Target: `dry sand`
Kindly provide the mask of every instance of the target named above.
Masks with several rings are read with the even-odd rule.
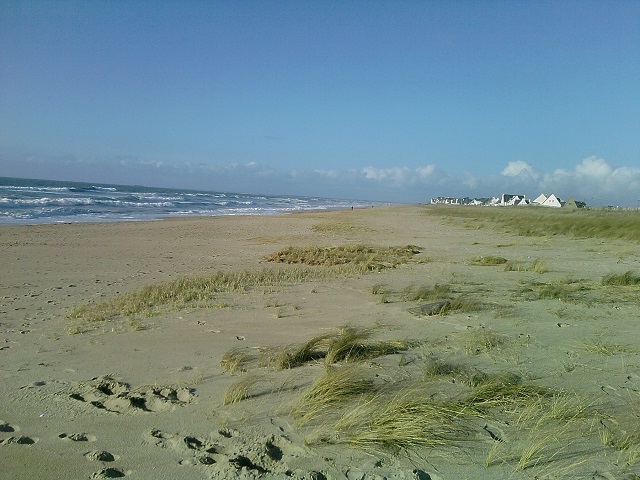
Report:
[[[305,444],[314,437],[314,424],[301,428],[290,414],[292,402],[322,371],[321,361],[284,372],[253,366],[261,381],[252,398],[224,407],[222,398],[229,386],[248,375],[225,373],[219,364],[224,353],[239,346],[255,352],[267,347],[300,343],[342,325],[369,326],[380,323],[390,326],[379,334],[384,338],[417,340],[422,344],[405,353],[369,360],[365,366],[390,385],[420,375],[421,363],[432,356],[451,357],[487,372],[511,371],[536,384],[574,393],[604,412],[601,428],[640,434],[637,406],[640,387],[638,288],[606,289],[600,286],[602,275],[640,269],[640,247],[634,242],[516,237],[487,228],[474,231],[425,213],[422,206],[407,206],[275,216],[197,218],[148,222],[0,227],[0,478],[115,478],[121,476],[142,479],[259,478],[397,479],[560,478],[632,479],[640,476],[640,467],[628,450],[604,446],[597,425],[555,445],[534,466],[518,471],[517,459],[527,438],[536,443],[535,431],[516,432],[508,419],[471,422],[467,441],[447,449],[421,449],[410,455],[357,450],[342,443]],[[220,308],[191,308],[164,312],[148,318],[120,319],[85,326],[66,318],[71,307],[180,277],[265,268],[264,256],[289,245],[339,245],[356,243],[376,245],[419,245],[429,260],[379,272],[224,295]],[[382,284],[387,291],[401,291],[410,285],[449,284],[484,304],[479,311],[421,318],[408,310],[418,304],[390,298],[386,304],[371,291]],[[570,301],[533,299],[522,285],[578,278],[587,288]],[[527,264],[538,258],[547,265],[548,272],[504,271],[504,266],[472,266],[471,257],[497,255]],[[468,347],[478,333],[488,332],[500,340],[496,345]],[[486,459],[493,447],[498,454],[487,468]]]

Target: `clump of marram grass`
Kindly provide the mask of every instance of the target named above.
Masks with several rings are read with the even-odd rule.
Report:
[[[578,299],[578,294],[590,290],[589,286],[585,285],[582,281],[569,278],[562,280],[558,280],[551,282],[530,282],[519,289],[519,293],[530,300],[545,300],[556,299],[567,302]]]
[[[506,412],[512,430],[509,441],[496,441],[490,450],[485,461],[487,467],[497,464],[511,464],[515,473],[536,467],[536,478],[563,478],[566,473],[574,471],[582,461],[575,461],[576,453],[585,447],[575,441],[576,439],[586,439],[594,429],[588,427],[601,415],[581,398],[575,395],[562,392],[556,392],[551,395],[530,396],[522,399],[518,407]]]
[[[386,268],[391,268],[411,261],[413,257],[423,250],[414,245],[387,247],[377,247],[358,244],[359,245],[331,246],[315,246],[301,247],[291,246],[264,257],[268,261],[280,263],[328,266],[343,265],[351,265],[359,267],[366,271],[380,270]]]
[[[480,256],[471,258],[468,262],[472,265],[487,266],[492,266],[505,264],[509,261],[506,258],[498,256],[488,255],[490,256]]]
[[[487,380],[487,374],[475,368],[464,364],[447,361],[432,356],[427,358],[423,372],[426,378],[442,378],[449,377],[455,382],[471,387],[475,387]]]
[[[432,286],[428,285],[419,285],[421,286],[410,285],[400,292],[393,292],[381,286],[374,286],[371,293],[378,294],[382,294],[383,303],[391,302],[394,299],[402,301],[420,301],[428,303],[409,308],[408,311],[416,315],[422,316],[445,315],[455,312],[466,312],[478,310],[481,306],[481,303],[464,295],[454,296],[452,285],[446,284],[436,284]]]
[[[594,353],[605,356],[611,356],[622,353],[629,353],[634,354],[638,353],[638,350],[631,347],[613,343],[605,342],[598,340],[588,341],[582,343],[581,347],[585,350],[589,352]]]
[[[224,302],[220,303],[219,296],[226,293],[243,292],[252,287],[262,287],[292,284],[321,279],[339,275],[346,275],[369,272],[368,266],[338,265],[332,267],[320,268],[264,269],[255,271],[225,272],[220,271],[209,276],[191,277],[183,277],[172,281],[153,284],[131,292],[117,295],[109,299],[76,306],[68,314],[68,319],[76,319],[92,322],[106,321],[117,317],[141,315],[150,316],[164,309],[180,309],[188,306],[207,307],[226,305]]]
[[[629,395],[625,400],[626,405],[620,411],[617,415],[609,416],[599,419],[597,425],[601,441],[604,446],[612,448],[619,452],[619,462],[632,466],[636,464],[640,459],[640,395],[636,392]]]
[[[254,388],[265,380],[259,376],[246,376],[241,379],[230,386],[225,393],[222,401],[223,405],[229,405],[237,403],[250,398],[256,395]]]
[[[413,385],[392,394],[380,393],[368,396],[340,418],[335,427],[339,435],[334,441],[362,449],[375,451],[410,452],[423,448],[448,448],[468,438],[469,428],[465,423],[468,411],[468,406],[455,401],[436,401],[426,395],[423,386]]]
[[[609,274],[603,277],[602,281],[602,285],[615,286],[625,286],[640,285],[640,276],[631,271],[626,272],[621,274]]]
[[[319,360],[325,358],[330,344],[335,334],[333,332],[315,336],[300,346],[294,346],[278,347],[274,349],[268,349],[263,352],[261,364],[279,370],[294,368],[309,362]]]
[[[345,326],[340,328],[339,332],[332,340],[326,353],[325,362],[331,364],[354,361],[394,354],[406,350],[412,346],[412,342],[397,340],[383,340],[371,341],[370,338],[377,329],[375,328],[362,328],[350,326]]]
[[[415,344],[409,341],[397,340],[372,340],[371,337],[379,328],[366,328],[350,326],[343,326],[336,331],[316,336],[301,346],[289,346],[266,350],[262,357],[261,362],[262,366],[269,366],[276,369],[285,369],[294,368],[306,363],[323,359],[325,363],[329,365],[342,362],[353,362],[398,353],[408,349]]]
[[[433,286],[423,285],[416,287],[412,285],[406,288],[403,292],[403,299],[407,301],[435,301],[444,299],[448,299],[451,297],[452,289],[451,285],[447,284],[440,284],[437,283]]]
[[[246,371],[246,367],[250,362],[254,360],[254,356],[246,348],[234,348],[226,352],[221,358],[220,363],[221,368],[228,373],[233,374],[239,371],[242,372]]]
[[[536,273],[541,274],[546,273],[548,270],[546,263],[536,258],[533,262],[526,262],[522,260],[510,260],[505,264],[504,271],[532,271]]]
[[[317,379],[297,401],[292,412],[300,424],[305,424],[320,416],[331,415],[342,404],[356,397],[372,392],[375,388],[373,380],[365,375],[366,373],[359,364],[339,367],[328,366],[323,376]]]
[[[553,390],[546,387],[524,383],[522,377],[511,372],[501,372],[503,373],[489,375],[473,389],[470,395],[468,395],[464,401],[465,404],[476,409],[485,410],[489,408],[513,409],[515,405],[521,407],[532,401],[537,401],[541,398],[546,397],[552,397],[555,392]]]
[[[501,335],[488,330],[481,329],[470,332],[466,337],[464,344],[464,351],[469,355],[476,355],[500,349],[505,343],[508,338],[503,335]]]

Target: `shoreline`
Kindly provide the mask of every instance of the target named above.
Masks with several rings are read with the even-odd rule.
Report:
[[[11,223],[4,223],[0,220],[0,228],[5,227],[33,226],[42,225],[62,225],[79,224],[114,223],[153,222],[160,221],[182,219],[200,219],[222,217],[242,217],[271,216],[303,214],[310,214],[316,212],[331,212],[368,209],[376,207],[380,208],[398,206],[398,207],[416,205],[422,204],[397,204],[388,203],[363,206],[327,208],[314,208],[268,213],[256,213],[252,214],[246,213],[226,213],[207,215],[193,214],[195,215],[164,215],[152,218],[97,220],[93,219],[87,220],[78,220],[74,221],[70,220],[55,221],[45,220],[32,223],[15,222]]]
[[[536,441],[525,430],[516,430],[506,416],[486,413],[485,419],[469,418],[464,446],[419,449],[409,456],[367,451],[349,446],[354,431],[332,432],[332,442],[314,441],[319,430],[331,427],[331,416],[303,425],[290,407],[328,370],[322,359],[285,371],[259,365],[259,356],[284,346],[301,345],[313,337],[338,331],[340,327],[375,328],[374,339],[417,342],[406,351],[368,359],[358,365],[389,391],[423,377],[431,359],[454,362],[490,375],[511,372],[525,385],[535,384],[596,402],[599,408],[622,424],[634,398],[633,389],[640,389],[640,349],[632,338],[639,319],[636,287],[604,287],[601,281],[606,274],[640,270],[640,244],[620,240],[574,239],[561,236],[522,237],[470,223],[424,214],[425,205],[395,205],[341,210],[295,212],[291,214],[173,218],[156,221],[21,225],[0,227],[1,301],[0,308],[0,412],[0,461],[6,478],[109,478],[108,474],[136,478],[347,478],[413,478],[418,470],[433,479],[486,478],[529,478],[560,471],[575,463],[573,474],[585,476],[605,470],[616,478],[640,473],[638,464],[625,451],[601,444],[597,430],[589,431],[587,418],[555,433],[580,438],[586,455],[567,450],[567,445],[549,444],[550,462],[520,470],[508,459]],[[412,262],[367,273],[349,273],[212,293],[203,306],[161,307],[151,315],[126,315],[96,323],[66,318],[74,306],[93,304],[186,278],[212,277],[221,272],[251,272],[305,269],[305,265],[273,264],[264,258],[287,247],[342,246],[346,245],[402,246],[417,245],[421,249]],[[417,315],[411,311],[428,302],[407,300],[409,290],[437,284],[448,286],[451,298],[462,297],[479,302],[479,309],[432,316]],[[242,380],[255,380],[253,395],[242,401],[225,405],[225,394]],[[232,374],[220,363],[231,350],[246,353],[247,364]],[[566,286],[568,298],[538,299],[537,294],[544,285]],[[439,385],[436,399],[449,389],[471,389],[444,376],[423,385]],[[477,264],[478,258],[503,257],[511,267]],[[496,342],[492,343],[470,344],[486,337]],[[547,269],[533,270],[535,259]],[[491,451],[498,460],[486,466]],[[488,432],[507,440],[496,442]]]

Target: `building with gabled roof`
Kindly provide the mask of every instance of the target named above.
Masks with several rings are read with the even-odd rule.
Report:
[[[540,205],[548,207],[554,207],[558,208],[563,206],[560,200],[553,194],[552,194]]]
[[[547,196],[543,193],[542,193],[530,203],[533,203],[531,204],[541,205],[547,200]]]

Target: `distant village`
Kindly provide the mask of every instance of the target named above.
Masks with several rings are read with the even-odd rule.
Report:
[[[540,206],[558,208],[581,208],[585,206],[585,202],[577,202],[571,197],[565,202],[553,194],[549,195],[541,194],[533,200],[527,199],[525,195],[507,194],[503,194],[499,197],[490,197],[476,198],[464,197],[460,198],[456,197],[441,197],[431,198],[431,204],[455,205],[486,206]]]

